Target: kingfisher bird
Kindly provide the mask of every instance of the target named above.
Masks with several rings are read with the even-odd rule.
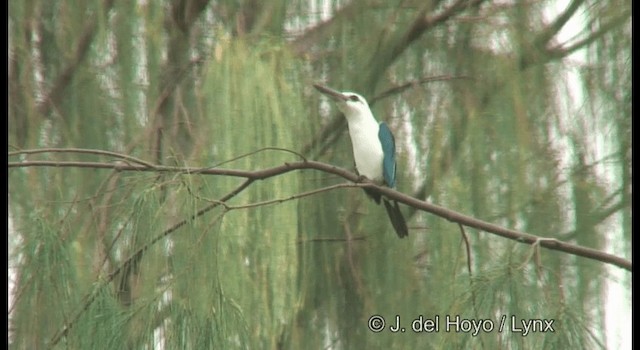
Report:
[[[348,126],[356,168],[359,175],[364,176],[375,183],[385,185],[391,188],[395,187],[396,176],[395,139],[386,123],[376,121],[366,100],[361,95],[351,92],[340,92],[322,85],[314,84],[315,88],[335,101],[339,110],[343,113],[348,122]],[[397,202],[382,197],[380,193],[374,190],[364,188],[365,192],[379,205],[382,200],[395,231],[400,238],[408,236],[408,227]]]

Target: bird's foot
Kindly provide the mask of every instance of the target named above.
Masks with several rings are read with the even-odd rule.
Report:
[[[370,182],[372,181],[367,178],[367,177],[363,175],[359,175],[357,181],[357,183],[363,183]]]

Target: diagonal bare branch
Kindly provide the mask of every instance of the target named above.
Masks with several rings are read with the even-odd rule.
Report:
[[[315,161],[306,161],[287,163],[269,168],[258,170],[253,170],[160,166],[148,167],[143,165],[90,162],[23,161],[25,162],[9,162],[9,168],[26,167],[66,167],[106,169],[121,171],[156,172],[166,172],[238,177],[247,179],[246,186],[257,180],[261,180],[299,170],[317,170],[336,175],[358,184],[357,186],[374,190],[386,197],[416,209],[430,213],[456,223],[490,233],[525,244],[537,244],[548,249],[560,251],[614,265],[630,271],[632,270],[632,264],[629,260],[601,251],[557,240],[541,240],[541,237],[523,232],[502,227],[410,196],[387,187],[383,187],[370,182],[360,183],[361,178],[354,173],[332,165]],[[216,206],[220,203],[213,203],[212,206]],[[180,228],[184,223],[174,229]]]
[[[67,322],[60,329],[51,339],[49,343],[49,348],[52,348],[59,343],[62,338],[73,328],[82,315],[96,299],[101,290],[107,286],[112,282],[124,271],[128,271],[131,267],[139,262],[145,252],[155,244],[164,238],[173,233],[189,222],[201,216],[234,197],[250,186],[254,180],[248,179],[243,183],[216,202],[212,203],[186,219],[181,221],[159,234],[150,241],[140,248],[128,258],[117,268],[104,278],[101,282],[89,295],[85,296],[83,304],[80,310]]]
[[[548,56],[551,58],[561,58],[589,45],[611,31],[613,29],[626,23],[630,18],[629,14],[624,13],[601,25],[598,30],[597,30],[587,37],[569,46],[564,46],[560,45],[548,50]]]
[[[584,2],[584,0],[573,0],[565,10],[549,25],[535,38],[533,43],[534,47],[543,49],[547,46],[549,42],[563,27],[575,13],[578,9]]]
[[[42,115],[48,115],[52,107],[58,105],[64,96],[65,91],[79,67],[86,57],[96,32],[99,21],[92,16],[87,19],[83,32],[77,43],[72,57],[56,78],[52,86],[44,95],[44,99],[37,108]],[[107,14],[113,5],[114,0],[105,0],[103,5],[104,9],[103,13]]]

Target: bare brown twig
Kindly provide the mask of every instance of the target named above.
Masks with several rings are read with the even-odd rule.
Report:
[[[164,231],[140,248],[128,258],[124,262],[101,281],[102,283],[95,288],[92,293],[86,296],[83,306],[53,337],[49,344],[53,348],[74,326],[80,317],[89,307],[95,300],[99,292],[116,278],[120,273],[127,270],[133,265],[139,262],[145,252],[152,246],[159,241],[177,230],[189,222],[203,215],[223,203],[234,197],[248,187],[254,180],[248,179],[219,200],[200,210],[195,214],[186,219],[181,221]]]
[[[359,183],[353,186],[374,189],[388,198],[412,207],[441,217],[455,223],[498,235],[506,238],[530,245],[537,244],[548,249],[560,251],[615,265],[627,270],[632,271],[632,261],[601,251],[557,240],[540,240],[540,237],[523,232],[509,229],[465,215],[461,213],[438,206],[407,195],[390,188],[379,186],[373,183]],[[317,170],[336,175],[356,183],[361,181],[356,174],[344,169],[316,161],[306,161],[287,163],[277,166],[260,170],[246,170],[234,169],[157,166],[150,167],[139,164],[88,162],[23,161],[25,162],[9,162],[9,168],[24,167],[68,167],[102,169],[110,169],[119,171],[158,172],[167,172],[221,176],[241,177],[247,179],[246,186],[256,180],[261,180],[299,170]],[[219,205],[213,202],[212,206]]]
[[[93,149],[69,148],[42,148],[40,149],[35,149],[21,150],[7,153],[9,157],[24,154],[56,153],[71,153],[90,154],[104,156],[108,156],[124,160],[129,162],[138,164],[149,167],[154,167],[154,165],[150,163],[134,157],[128,155],[115,152]]]
[[[92,15],[85,23],[84,29],[75,46],[74,53],[54,81],[50,89],[45,92],[43,100],[38,106],[38,110],[41,114],[46,116],[52,108],[54,108],[60,103],[64,96],[64,92],[71,82],[79,68],[81,63],[86,59],[87,54],[95,36],[98,26],[99,21],[95,18],[98,15]],[[106,0],[102,3],[104,8],[103,13],[106,14],[113,6],[114,0]]]
[[[252,170],[158,166],[123,155],[111,152],[95,150],[86,150],[79,153],[90,153],[113,156],[126,161],[117,163],[67,161],[33,161],[9,162],[9,168],[39,167],[66,167],[104,169],[119,171],[154,172],[171,172],[175,173],[238,177],[247,179],[235,189],[220,199],[214,201],[188,218],[162,232],[135,252],[118,267],[103,279],[101,284],[90,294],[86,296],[83,306],[54,336],[49,344],[53,346],[59,342],[75,324],[83,313],[95,300],[99,292],[125,270],[139,261],[144,253],[153,245],[191,221],[221,205],[225,206],[225,210],[250,208],[263,205],[267,205],[308,196],[321,192],[346,187],[359,187],[372,189],[391,199],[418,209],[444,218],[459,225],[466,241],[463,225],[471,227],[523,243],[533,245],[534,250],[539,246],[615,265],[627,270],[632,271],[632,261],[601,251],[553,239],[546,239],[519,231],[512,230],[471,217],[412,197],[386,187],[379,186],[371,182],[360,182],[361,178],[354,173],[331,165],[315,161],[303,160],[260,170]],[[336,175],[353,182],[349,184],[339,184],[294,195],[284,199],[277,199],[240,206],[230,207],[225,203],[250,186],[254,181],[285,174],[296,170],[317,170]],[[46,150],[27,150],[13,153],[9,155],[44,153]],[[50,149],[49,152],[59,152],[59,149]],[[469,260],[471,255],[467,250]],[[468,259],[469,270],[471,263]]]

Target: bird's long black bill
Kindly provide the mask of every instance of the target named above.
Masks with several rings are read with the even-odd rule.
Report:
[[[383,199],[384,205],[393,226],[399,238],[403,238],[408,236],[408,228],[405,220],[400,210],[398,203],[395,201],[393,201],[393,205],[388,199]]]
[[[348,100],[347,96],[346,96],[340,92],[322,85],[317,84],[313,84],[313,85],[317,90],[326,95],[336,100],[340,101],[344,101]]]

